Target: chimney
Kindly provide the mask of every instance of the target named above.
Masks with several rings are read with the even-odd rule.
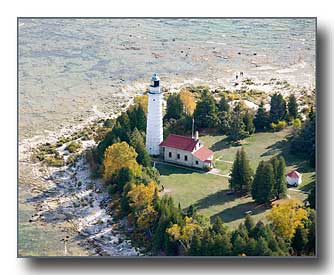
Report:
[[[199,134],[197,130],[195,133],[195,139],[196,141],[199,140]]]

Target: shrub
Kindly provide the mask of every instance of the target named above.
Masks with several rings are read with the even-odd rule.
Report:
[[[287,123],[284,121],[279,121],[276,123],[271,123],[270,126],[272,130],[276,131],[280,131],[284,129],[285,127],[286,129]]]
[[[66,147],[66,151],[67,149],[70,153],[74,153],[76,152],[81,148],[81,144],[76,142],[72,142]]]

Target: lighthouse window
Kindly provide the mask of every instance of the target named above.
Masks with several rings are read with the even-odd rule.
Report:
[[[177,154],[177,159],[180,159],[180,154]]]
[[[152,100],[155,101],[155,99]]]
[[[172,153],[170,151],[169,153],[169,158],[173,157],[172,156]]]
[[[196,166],[197,165],[200,163],[196,160],[195,164],[196,162]]]
[[[188,159],[188,158],[185,154],[184,159],[186,162]]]

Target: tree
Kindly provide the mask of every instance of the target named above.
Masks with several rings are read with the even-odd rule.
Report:
[[[256,172],[252,185],[252,191],[251,193],[254,200],[258,203],[267,203],[271,200],[273,196],[274,176],[273,167],[271,163],[267,162],[261,161],[258,166]]]
[[[255,226],[254,220],[253,219],[250,214],[247,214],[245,220],[244,225],[245,223],[245,226],[247,229],[249,235],[251,235]]]
[[[308,119],[303,125],[301,129],[295,133],[291,141],[290,152],[294,154],[302,154],[307,155],[310,161],[310,166],[315,167],[316,145],[315,140],[316,142],[316,115],[312,107],[311,110],[309,114]]]
[[[245,131],[249,134],[247,135],[251,135],[255,132],[255,128],[253,122],[254,118],[252,114],[250,112],[246,112],[244,116],[243,117],[243,122],[245,126]]]
[[[184,106],[180,96],[180,94],[172,94],[168,97],[167,101],[167,105],[165,119],[169,119],[173,118],[175,119],[179,119],[183,116],[184,112]]]
[[[148,110],[148,95],[146,94],[144,95],[139,95],[134,97],[134,104],[136,105],[140,105],[143,109],[145,113],[146,114]]]
[[[269,115],[267,111],[265,110],[263,101],[261,101],[253,122],[257,132],[259,132],[267,130],[269,127]]]
[[[180,97],[183,104],[185,113],[190,116],[192,116],[196,107],[196,104],[194,96],[191,92],[186,90],[182,90],[180,93]]]
[[[105,152],[103,164],[104,168],[104,178],[106,182],[111,178],[113,174],[118,172],[121,168],[126,167],[130,169],[133,173],[135,175],[139,173],[141,169],[139,165],[136,160],[137,155],[136,151],[125,142],[116,143],[108,147]]]
[[[179,242],[186,253],[188,252],[191,246],[191,242],[193,238],[194,235],[201,232],[203,230],[202,229],[196,222],[193,218],[190,218],[186,216],[184,219],[184,224],[185,225],[181,226],[178,224],[174,224],[168,228],[167,228],[166,232],[175,240],[179,241]]]
[[[228,135],[231,141],[236,142],[241,140],[248,136],[248,132],[245,129],[245,125],[243,121],[242,117],[234,113],[233,113],[230,120],[229,124]]]
[[[151,158],[148,153],[145,146],[143,137],[139,131],[135,128],[132,133],[130,139],[130,145],[135,149],[137,154],[138,154],[136,159],[138,163],[146,167],[151,167]]]
[[[147,121],[145,112],[142,106],[143,105],[135,105],[127,111],[131,127],[131,130],[135,130],[133,129],[136,128],[140,131],[146,131],[146,121]]]
[[[296,119],[298,115],[298,106],[296,98],[292,93],[289,97],[288,102],[288,114],[290,119]]]
[[[304,250],[307,243],[308,242],[306,229],[300,225],[297,228],[293,238],[292,237],[292,242],[291,244],[292,248],[293,248],[298,256],[302,255],[302,253]]]
[[[230,107],[227,101],[225,96],[223,94],[219,102],[218,107],[219,110],[217,111],[222,112],[230,112]]]
[[[287,188],[285,174],[286,165],[283,156],[279,156],[281,157],[276,157],[271,159],[270,161],[273,167],[274,176],[274,180],[273,193],[276,198],[276,199],[285,198],[287,194]]]
[[[278,93],[272,95],[271,99],[270,116],[271,122],[276,123],[281,120],[284,120],[286,115],[286,103],[282,95]]]
[[[294,236],[296,228],[299,226],[303,226],[303,220],[307,219],[307,211],[302,208],[302,203],[295,199],[288,199],[283,201],[278,204],[274,205],[271,211],[267,216],[268,219],[271,223],[276,234],[281,237],[285,239],[290,239]]]
[[[202,92],[201,99],[200,99],[196,106],[194,113],[195,122],[198,127],[205,128],[210,128],[215,127],[217,126],[219,121],[218,118],[218,114],[217,109],[216,102],[212,95],[207,91],[206,90]]]
[[[309,203],[310,208],[315,209],[316,209],[316,186],[314,185],[311,190],[309,194],[307,199]]]
[[[234,191],[241,192],[248,192],[250,189],[251,184],[253,175],[253,172],[250,166],[246,153],[242,147],[241,149],[237,151],[235,159],[233,163],[231,174],[231,178],[229,180],[231,190],[232,188]]]
[[[146,230],[150,229],[156,220],[158,216],[158,214],[154,207],[153,203],[157,196],[158,196],[157,191],[157,184],[151,181],[148,185],[140,184],[134,185],[133,187],[127,194],[128,201],[137,225],[139,230]]]

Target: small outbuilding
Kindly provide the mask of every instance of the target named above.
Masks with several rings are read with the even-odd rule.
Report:
[[[286,176],[287,185],[290,186],[297,186],[301,184],[302,182],[302,174],[295,170],[296,171],[293,171],[289,172]]]

